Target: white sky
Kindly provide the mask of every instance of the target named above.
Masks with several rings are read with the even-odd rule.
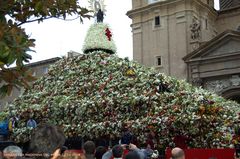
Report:
[[[36,39],[36,46],[34,49],[37,53],[31,53],[33,60],[30,62],[33,62],[50,58],[63,56],[67,54],[67,52],[71,51],[81,52],[82,47],[85,36],[90,25],[94,23],[93,17],[91,20],[85,19],[83,25],[78,19],[73,21],[66,21],[55,19],[51,19],[47,20],[40,24],[36,23],[30,23],[23,26],[26,30],[27,34],[31,35],[31,39],[32,38]],[[113,34],[115,42],[117,46],[117,54],[121,57],[128,57],[132,60],[132,42],[131,23],[131,19],[126,16],[127,11],[131,10],[132,6],[131,0],[105,0],[106,8],[107,12],[104,21],[109,24]],[[89,7],[88,0],[80,1],[81,6]],[[219,9],[219,4],[215,7]],[[216,2],[220,0],[214,0]]]
[[[89,20],[84,17],[84,23],[82,24],[79,19],[72,21],[65,21],[57,19],[51,19],[47,20],[42,23],[38,24],[37,22],[25,24],[23,27],[26,28],[26,32],[33,38],[36,39],[36,45],[34,49],[37,53],[31,53],[33,60],[30,62],[33,62],[50,58],[55,57],[63,56],[67,54],[70,50],[82,53],[81,52],[83,43],[88,29],[90,25],[94,23],[94,19],[92,18]],[[121,57],[128,57],[132,58],[132,42],[131,23],[131,19],[126,16],[126,12],[132,9],[131,0],[105,0],[106,10],[107,10],[104,22],[108,23],[112,29],[113,37],[117,46],[117,54]],[[88,7],[89,5],[88,0],[82,0],[79,5]]]

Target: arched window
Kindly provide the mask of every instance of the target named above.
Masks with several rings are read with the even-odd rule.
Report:
[[[221,94],[224,98],[236,101],[236,102],[240,103],[240,86],[234,86],[236,87],[232,87],[228,88],[221,93]]]

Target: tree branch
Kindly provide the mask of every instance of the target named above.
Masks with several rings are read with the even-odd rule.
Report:
[[[60,18],[56,17],[55,18],[62,20],[69,21],[73,21],[81,17],[82,16],[77,16],[77,17],[70,19],[66,19],[62,18],[58,17]]]
[[[18,26],[28,23],[29,23],[41,20],[42,22],[42,20],[46,20],[52,18],[54,18],[67,21],[73,21],[81,17],[82,16],[78,16],[74,18],[70,19],[66,19],[58,17],[48,16],[50,17],[46,17],[42,18],[44,17],[32,20],[27,20],[29,21],[22,22],[16,25]]]
[[[51,17],[42,17],[37,19],[25,21],[18,24],[16,25],[18,26],[28,23],[35,22],[36,21],[49,19],[54,17],[49,16]]]

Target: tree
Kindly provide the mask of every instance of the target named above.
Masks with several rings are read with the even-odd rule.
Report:
[[[29,52],[33,51],[34,43],[35,40],[30,38],[25,31],[21,26],[24,24],[37,21],[41,22],[47,19],[54,18],[58,18],[65,19],[69,15],[75,15],[82,22],[84,18],[90,18],[89,10],[80,6],[78,0],[1,0],[0,3],[0,83],[5,83],[2,85],[0,85],[0,96],[4,96],[11,93],[13,87],[17,88],[22,87],[28,88],[28,83],[34,80],[30,72],[24,67],[24,63],[28,63],[31,58]],[[13,64],[16,63],[16,67],[13,69],[8,67]]]

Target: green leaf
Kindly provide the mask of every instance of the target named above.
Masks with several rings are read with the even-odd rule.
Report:
[[[40,12],[42,9],[43,5],[42,1],[38,1],[35,6],[35,8],[36,12]]]
[[[4,85],[0,87],[0,97],[5,97],[8,93],[8,85]]]
[[[13,64],[15,62],[16,58],[13,53],[12,53],[8,55],[7,58],[7,66],[9,66]]]
[[[0,66],[3,65],[5,65],[5,63],[1,61],[0,62]]]
[[[6,44],[5,42],[1,41],[0,42],[0,58],[6,58],[9,54],[9,48]]]

